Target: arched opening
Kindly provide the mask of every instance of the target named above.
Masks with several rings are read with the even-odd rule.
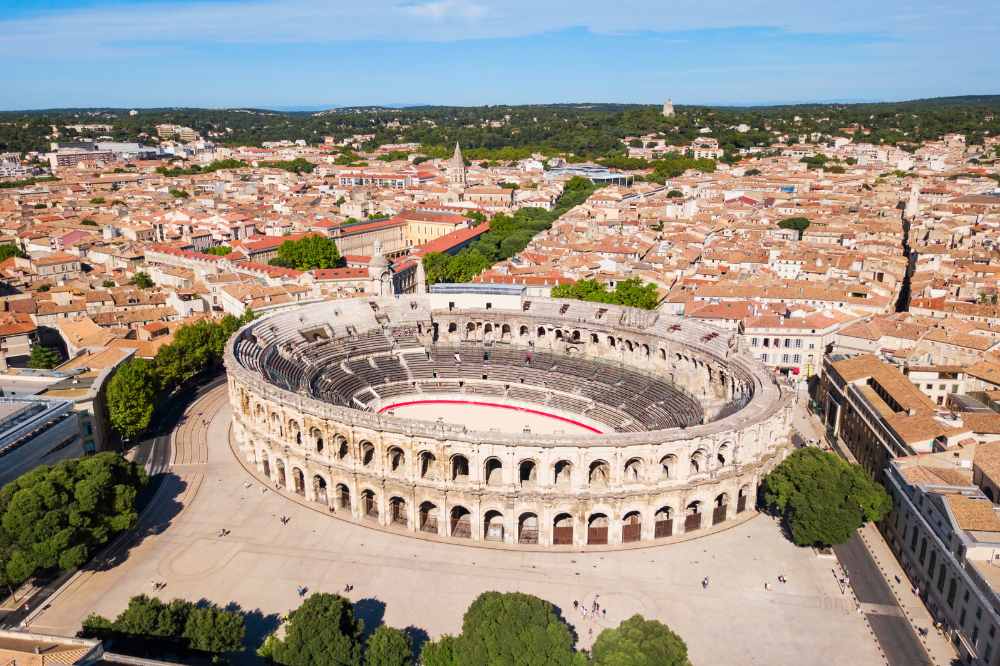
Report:
[[[597,513],[591,515],[588,521],[588,526],[587,541],[588,545],[606,545],[608,542],[608,534],[609,522],[608,518],[605,514]]]
[[[463,538],[471,538],[471,514],[467,509],[461,506],[456,506],[451,509],[450,516],[450,533],[452,537]]]
[[[675,477],[677,466],[677,460],[676,456],[672,454],[664,455],[660,460],[660,480],[668,480]]]
[[[635,347],[634,348],[634,344],[630,340],[626,340],[625,343],[626,350],[629,352],[633,352]]]
[[[266,478],[271,478],[271,472],[269,459],[267,453],[262,451],[261,454],[261,459],[263,468],[263,472]]]
[[[626,483],[637,483],[641,481],[642,477],[642,461],[638,458],[633,458],[626,462],[624,469],[624,479]]]
[[[554,475],[553,482],[557,487],[568,488],[571,483],[572,465],[569,461],[563,460],[555,462],[554,469]]]
[[[301,445],[302,443],[301,431],[297,422],[293,420],[289,420],[287,426],[289,435],[295,442],[297,444]]]
[[[527,326],[520,326],[519,331],[519,335],[520,337],[524,337],[528,335],[529,330]]]
[[[607,338],[607,342],[610,347],[615,348],[616,346],[616,339],[612,336],[608,336]]]
[[[457,332],[457,323],[451,321],[448,325],[447,333],[452,334]]]
[[[406,501],[400,497],[392,497],[389,503],[390,517],[390,521],[392,525],[405,527],[407,524],[407,516]]]
[[[545,328],[540,326],[537,330],[537,337],[541,338],[546,336],[546,332]]]
[[[749,486],[744,484],[739,490],[738,494],[737,513],[740,513],[746,510],[747,506],[748,499],[749,493]]]
[[[313,480],[313,493],[315,501],[324,505],[328,504],[327,485],[326,481],[321,475],[314,475]]]
[[[690,458],[690,467],[689,474],[694,475],[706,471],[706,456],[703,450],[699,449],[692,454]]]
[[[369,466],[373,462],[375,455],[375,447],[371,442],[363,441],[360,446],[362,462],[362,466]]]
[[[717,461],[720,466],[724,466],[728,459],[730,451],[729,450],[729,446],[727,443],[723,443],[719,448],[717,452],[716,457]]]
[[[581,334],[579,330],[573,330],[571,334],[571,341],[574,342],[579,342],[581,339]]]
[[[276,482],[277,487],[282,489],[286,487],[286,479],[285,466],[282,460],[278,459],[276,462],[277,477]]]
[[[573,535],[573,519],[571,515],[566,513],[561,513],[554,518],[553,525],[553,545],[572,545],[574,540]]]
[[[372,490],[366,489],[361,494],[362,517],[367,519],[378,520],[379,512],[376,495]]]
[[[436,479],[436,466],[435,468],[436,458],[430,451],[424,451],[419,454],[419,472],[421,478],[432,479]]]
[[[590,336],[590,340],[592,344],[599,344],[599,335],[595,333],[591,333]]]
[[[685,532],[691,532],[700,529],[702,520],[701,507],[701,502],[696,500],[687,505],[686,509],[685,524]]]
[[[539,536],[539,524],[537,515],[533,513],[523,513],[518,520],[518,543],[523,544],[538,544]]]
[[[713,510],[713,525],[722,522],[726,519],[728,502],[729,498],[727,493],[721,493],[715,498]]]
[[[503,516],[499,511],[492,510],[486,512],[483,519],[484,541],[504,542],[504,527]]]
[[[654,538],[663,538],[672,536],[673,528],[673,510],[668,506],[664,506],[657,510],[654,516]]]
[[[563,340],[563,334],[562,330],[558,329],[557,328],[554,332],[554,336],[556,340]]]
[[[418,527],[420,531],[437,534],[438,532],[438,508],[433,503],[425,501],[419,505]]]
[[[649,357],[650,355],[650,348],[647,343],[646,345],[644,342],[641,346],[642,351],[644,356]]]
[[[338,434],[334,439],[337,453],[337,457],[341,460],[344,460],[348,458],[350,454],[349,446],[346,438]]]
[[[452,480],[455,481],[464,482],[468,481],[469,473],[469,466],[468,459],[462,455],[454,455],[451,462]]]
[[[638,542],[641,538],[642,521],[641,514],[637,511],[633,511],[625,514],[622,525],[622,543]]]
[[[474,323],[470,322],[466,325],[465,334],[465,340],[472,340],[475,336],[475,331],[476,327]]]
[[[610,468],[607,462],[599,460],[591,463],[589,467],[588,476],[588,484],[592,487],[603,488],[607,487],[610,479]]]
[[[394,446],[389,448],[388,453],[388,464],[390,471],[397,474],[401,472],[405,459],[405,454],[401,448]]]
[[[502,464],[497,458],[491,458],[486,461],[484,472],[485,483],[490,486],[498,486],[502,484]]]
[[[351,510],[351,494],[349,488],[344,484],[337,484],[336,489],[336,500],[337,508],[349,511]]]
[[[501,327],[501,340],[508,340],[512,338],[511,331],[511,326],[508,324],[503,324]]]
[[[318,428],[313,428],[310,432],[310,436],[313,442],[314,450],[318,453],[322,453],[324,449],[324,441],[322,436],[322,432]]]
[[[519,465],[519,482],[522,487],[532,487],[536,485],[537,481],[537,466],[533,460],[524,460]]]

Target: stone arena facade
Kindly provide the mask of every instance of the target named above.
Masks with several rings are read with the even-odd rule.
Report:
[[[232,437],[240,455],[277,489],[323,506],[333,516],[411,535],[511,547],[567,549],[646,545],[690,534],[754,512],[759,481],[788,452],[791,392],[752,357],[737,350],[733,334],[692,320],[617,306],[529,297],[521,289],[457,287],[437,293],[326,302],[284,309],[250,323],[230,339],[225,358],[233,417]],[[474,430],[448,423],[401,418],[378,410],[399,400],[437,397],[486,399],[495,404],[535,408],[601,423],[602,433],[540,434]]]

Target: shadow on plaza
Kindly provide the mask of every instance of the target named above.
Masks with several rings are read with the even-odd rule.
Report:
[[[353,603],[355,617],[361,619],[364,623],[362,640],[367,642],[376,629],[384,624],[384,619],[386,604],[381,600],[367,596]],[[413,656],[417,658],[420,654],[424,646],[429,640],[429,635],[424,629],[410,625],[401,630],[409,639]]]
[[[157,490],[147,502],[156,502],[148,506],[140,516],[137,526],[126,532],[84,566],[82,571],[104,571],[109,570],[125,561],[133,549],[142,544],[147,537],[166,531],[183,507],[179,499],[187,489],[189,483],[172,473],[164,473],[155,478]],[[149,485],[154,484],[152,478]]]

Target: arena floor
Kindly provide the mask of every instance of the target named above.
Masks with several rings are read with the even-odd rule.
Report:
[[[494,550],[413,539],[338,520],[263,487],[245,471],[229,447],[230,411],[223,386],[190,407],[190,427],[177,430],[171,439],[174,456],[164,489],[141,523],[147,532],[108,568],[80,573],[29,620],[29,629],[71,636],[91,611],[112,617],[124,609],[130,596],[144,592],[164,598],[208,599],[223,605],[233,601],[252,613],[248,629],[250,641],[260,641],[282,615],[302,603],[296,589],[342,593],[346,584],[355,586],[350,596],[369,628],[382,621],[397,627],[415,626],[432,637],[460,631],[463,611],[484,590],[521,591],[537,595],[558,605],[586,648],[601,630],[637,613],[666,622],[687,640],[693,664],[796,666],[813,662],[873,666],[884,663],[862,617],[837,585],[832,562],[788,542],[775,522],[763,515],[711,536],[666,546],[617,552],[561,553]],[[597,597],[607,616],[585,618],[573,611],[573,600],[590,605]],[[238,663],[260,663],[248,652]],[[166,583],[164,590],[154,590],[153,581]],[[787,585],[775,582],[779,573],[788,579]],[[707,590],[700,583],[706,575],[711,580]]]
[[[467,396],[449,396],[428,400],[420,395],[410,398],[394,399],[391,403],[381,406],[378,411],[400,417],[465,426],[468,430],[491,431],[516,434],[522,433],[549,434],[599,434],[606,431],[607,427],[580,415],[566,413],[550,409],[509,402],[491,402],[484,400],[469,400]]]

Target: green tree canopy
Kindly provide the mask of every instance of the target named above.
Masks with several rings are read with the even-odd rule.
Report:
[[[361,666],[361,641],[363,622],[354,616],[353,607],[350,601],[338,595],[322,593],[313,593],[295,610],[290,613],[283,638],[275,638],[270,643],[271,658],[277,664],[288,666]]]
[[[811,222],[807,217],[791,217],[779,221],[778,226],[781,228],[786,229],[797,230],[799,239],[801,239],[804,231],[810,226]]]
[[[686,643],[666,625],[654,620],[647,620],[639,615],[634,615],[616,627],[603,630],[598,636],[591,650],[591,665],[596,666],[689,666]]]
[[[66,570],[82,565],[95,549],[120,532],[135,525],[137,518],[135,499],[146,478],[144,470],[114,453],[106,452],[87,457],[64,461],[52,466],[40,466],[4,486],[0,491],[0,560],[4,582],[18,585],[39,570]]]
[[[413,663],[412,658],[412,649],[409,638],[403,631],[382,624],[376,629],[367,642],[365,654],[365,666],[409,666]]]
[[[829,546],[846,542],[855,530],[868,521],[880,521],[891,508],[891,500],[882,486],[869,478],[859,466],[850,464],[838,456],[815,448],[803,448],[794,452],[766,476],[763,485],[763,500],[775,514],[783,517],[789,528],[794,543],[801,546]]]
[[[130,439],[144,431],[149,425],[153,414],[155,397],[160,381],[151,362],[140,358],[133,358],[123,363],[115,372],[108,385],[107,394],[107,407],[111,426],[120,436]]]
[[[147,289],[153,287],[154,283],[150,276],[145,271],[140,271],[135,273],[130,283],[142,289]]]
[[[552,298],[570,298],[580,300],[628,306],[651,310],[656,308],[659,303],[660,299],[656,286],[650,283],[644,284],[637,278],[631,278],[618,283],[614,290],[608,290],[606,285],[593,280],[581,280],[572,284],[558,285],[552,289]]]
[[[51,369],[57,366],[61,362],[61,358],[58,352],[52,348],[40,345],[32,345],[28,366],[35,369]]]
[[[341,257],[335,242],[327,237],[316,235],[308,235],[299,240],[289,240],[284,242],[279,246],[276,257],[269,262],[272,265],[303,271],[332,268],[338,267],[341,263]]]
[[[113,621],[93,613],[84,620],[82,634],[87,637],[110,638],[130,637],[141,640],[125,644],[156,648],[156,639],[164,639],[168,642],[193,650],[212,653],[236,652],[242,649],[245,632],[245,615],[238,610],[223,609],[213,604],[196,604],[178,598],[166,604],[157,598],[142,594],[131,598],[126,609]]]
[[[0,261],[3,261],[12,257],[26,257],[27,255],[16,245],[7,243],[9,244],[0,244]]]
[[[573,635],[566,623],[559,617],[551,603],[524,593],[503,593],[492,591],[481,594],[469,607],[464,616],[462,633],[456,640],[454,652],[457,664],[548,666],[572,665],[585,663],[583,655],[575,652]]]
[[[224,256],[230,253],[232,250],[230,246],[222,245],[215,246],[205,249],[204,253],[217,256]]]
[[[425,643],[421,649],[420,660],[422,666],[458,666],[456,653],[457,637],[450,635],[442,635],[436,641]]]

